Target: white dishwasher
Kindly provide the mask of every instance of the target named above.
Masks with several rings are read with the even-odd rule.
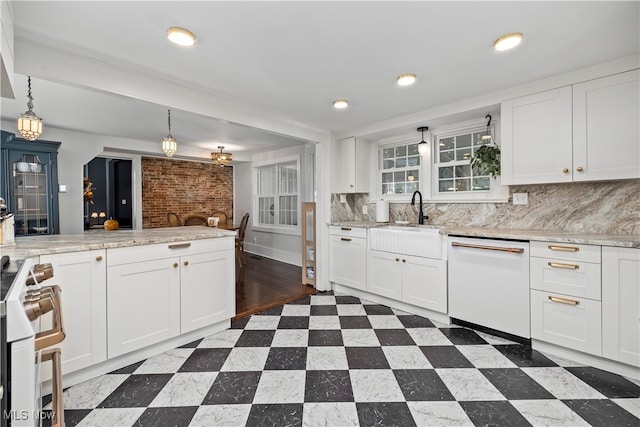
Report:
[[[529,273],[529,243],[525,241],[502,240],[449,236],[448,249],[448,279],[449,317],[528,339],[530,338]]]

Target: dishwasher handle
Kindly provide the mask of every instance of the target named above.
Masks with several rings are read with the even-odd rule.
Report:
[[[503,247],[471,244],[462,243],[453,241],[450,245],[454,247],[459,247],[475,249],[488,250],[504,252],[515,253],[524,253],[524,248]]]

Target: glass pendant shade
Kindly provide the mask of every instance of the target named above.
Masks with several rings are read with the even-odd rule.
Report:
[[[232,161],[232,154],[223,152],[224,146],[218,146],[218,148],[221,152],[212,152],[211,155],[211,160],[221,166],[225,166],[226,165],[230,162]]]
[[[177,149],[177,143],[175,139],[170,135],[166,136],[168,137],[163,138],[162,145],[162,147],[163,151],[167,157],[172,157],[175,153]]]
[[[423,127],[421,127],[417,128],[417,131],[422,132],[422,135],[421,142],[418,143],[418,150],[420,155],[424,155],[428,153],[429,149],[428,143],[424,140],[424,131],[430,129],[426,126]]]
[[[28,110],[24,113],[18,116],[18,131],[24,138],[30,141],[36,140],[42,133],[43,124],[42,123],[42,119],[37,116],[33,111],[33,98],[31,94],[31,79],[28,75]]]
[[[169,133],[162,141],[162,149],[167,157],[172,157],[176,153],[177,149],[177,142],[171,134],[171,123],[170,110],[168,110],[168,127]]]

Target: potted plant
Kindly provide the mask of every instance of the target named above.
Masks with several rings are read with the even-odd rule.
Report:
[[[493,178],[501,174],[500,155],[501,151],[498,145],[488,144],[477,148],[473,157],[470,163],[476,174],[481,175],[489,175]]]

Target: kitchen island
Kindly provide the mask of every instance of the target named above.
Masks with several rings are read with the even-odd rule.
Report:
[[[128,365],[228,328],[235,313],[235,232],[207,227],[193,226],[144,230],[92,231],[77,235],[56,235],[20,238],[14,246],[1,248],[1,253],[14,259],[31,258],[34,263],[52,263],[55,276],[45,282],[61,286],[62,310],[66,339],[61,343],[63,383],[66,387]],[[43,372],[43,379],[48,380],[47,372]]]

